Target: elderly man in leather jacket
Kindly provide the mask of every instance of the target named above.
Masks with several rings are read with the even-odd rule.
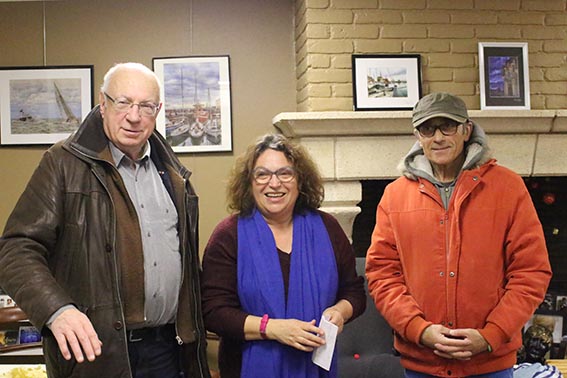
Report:
[[[42,333],[45,358],[49,377],[187,377],[209,377],[206,355],[205,335],[200,308],[199,277],[200,271],[197,243],[198,199],[189,180],[190,173],[179,161],[162,136],[155,131],[155,119],[161,108],[159,81],[152,71],[139,63],[121,63],[107,71],[99,96],[100,105],[94,108],[73,135],[52,147],[46,152],[7,222],[0,244],[0,285],[18,304]]]

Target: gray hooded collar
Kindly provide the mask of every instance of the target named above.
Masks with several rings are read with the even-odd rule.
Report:
[[[418,176],[434,183],[440,183],[435,177],[429,160],[425,156],[423,150],[418,141],[416,141],[408,153],[399,164],[398,168],[404,176],[412,180],[417,180]],[[473,169],[485,163],[491,159],[491,151],[488,145],[486,135],[483,129],[476,123],[472,121],[473,126],[472,128],[471,137],[465,146],[465,151],[466,157],[461,171]]]

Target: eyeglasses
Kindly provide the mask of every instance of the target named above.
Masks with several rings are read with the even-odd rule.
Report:
[[[291,182],[295,177],[295,171],[293,167],[287,166],[279,169],[274,172],[262,167],[255,168],[252,173],[253,178],[255,182],[262,185],[267,183],[271,181],[273,175],[277,175],[276,176],[280,182],[285,183]]]
[[[421,125],[416,128],[419,133],[422,137],[426,137],[428,138],[434,136],[438,128],[444,136],[452,136],[457,132],[457,128],[461,125],[460,123],[452,122],[442,124],[438,125],[433,125],[427,124]]]
[[[134,103],[128,100],[124,99],[116,99],[116,100],[109,95],[105,92],[103,92],[106,97],[113,103],[114,107],[117,112],[124,113],[129,112],[134,105],[138,105],[139,113],[143,116],[152,117],[156,115],[159,109],[159,105],[154,104],[146,102],[138,103]]]

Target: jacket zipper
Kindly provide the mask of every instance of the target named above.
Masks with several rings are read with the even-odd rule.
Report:
[[[112,221],[112,245],[114,265],[115,282],[119,286],[119,275],[117,269],[118,265],[117,256],[115,252],[116,240],[116,225],[115,206],[112,198],[104,180],[100,177],[98,173],[95,169],[91,167],[92,172],[99,181],[105,190],[111,203],[113,216]],[[122,332],[125,340],[127,340],[126,326],[125,321],[125,316],[123,310],[122,299],[120,294],[120,290],[116,289],[116,293],[120,307],[121,316],[123,324],[122,328]],[[129,357],[126,362],[127,362],[129,368],[130,376],[131,376],[132,369]],[[127,346],[127,342],[123,343],[125,346],[125,352],[128,357],[129,354]]]
[[[432,194],[425,186],[426,185],[421,184],[421,192],[429,196],[437,202],[444,210],[443,216],[440,221],[443,223],[445,239],[445,256],[446,262],[444,276],[445,274],[446,302],[446,307],[448,311],[449,305],[449,287],[450,281],[449,257],[450,253],[449,240],[449,228],[448,224],[449,216],[448,209],[445,209],[443,202],[441,198]],[[447,320],[448,323],[452,323]]]
[[[92,164],[90,164],[91,170],[101,185],[105,190],[110,202],[112,209],[112,245],[114,265],[114,271],[116,287],[118,288],[119,282],[119,275],[117,270],[118,264],[115,251],[116,241],[116,226],[115,205],[105,182]],[[123,310],[123,304],[119,289],[116,289],[117,300],[120,305],[121,318],[123,323],[122,326],[122,332],[125,340],[127,340],[125,317]],[[97,158],[84,154],[82,151],[78,150],[72,146],[68,146],[73,150],[87,159],[87,161],[92,160],[105,163],[107,162],[105,160]],[[126,362],[128,365],[130,375],[132,378],[132,369],[129,358]],[[129,356],[127,345],[127,342],[123,343],[125,347],[125,354]]]

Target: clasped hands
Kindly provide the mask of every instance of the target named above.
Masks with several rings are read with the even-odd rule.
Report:
[[[421,336],[420,340],[421,344],[433,350],[435,354],[443,358],[463,360],[468,360],[475,355],[484,352],[488,350],[488,343],[477,329],[450,329],[444,326],[437,324],[432,324],[425,329]]]
[[[309,352],[320,346],[325,344],[324,331],[320,328],[316,326],[316,320],[314,319],[309,322],[293,319],[270,319],[267,328],[267,334],[270,339],[274,339],[283,344],[288,345],[302,351]],[[345,320],[342,314],[335,307],[329,307],[322,314],[332,323],[338,326],[340,334],[343,328]]]

